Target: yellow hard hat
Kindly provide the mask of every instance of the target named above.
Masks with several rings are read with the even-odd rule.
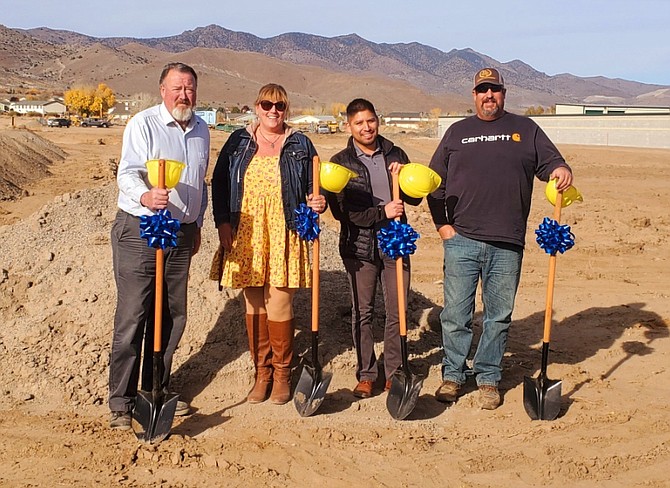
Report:
[[[182,169],[186,166],[184,163],[173,160],[165,160],[165,184],[166,188],[174,188],[178,183],[180,179]],[[148,176],[150,184],[154,187],[158,185],[159,176],[158,175],[159,159],[154,159],[152,160],[148,160],[145,164],[148,170]]]
[[[579,191],[572,185],[562,192],[562,201],[561,205],[563,208],[568,206],[577,201],[582,202],[583,198]],[[548,182],[545,188],[545,194],[549,202],[553,205],[555,205],[558,192],[556,188],[556,178]]]
[[[354,178],[358,176],[356,173],[341,165],[327,161],[320,161],[320,173],[319,171],[320,186],[326,190],[335,193],[341,192],[345,187],[351,178]]]
[[[399,183],[400,187],[405,194],[411,197],[417,198],[421,198],[426,196],[438,188],[441,183],[441,177],[435,171],[424,165],[416,163],[410,163],[403,166],[399,174]]]

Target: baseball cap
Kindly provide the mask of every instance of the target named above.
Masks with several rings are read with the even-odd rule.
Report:
[[[484,68],[477,72],[474,78],[474,84],[473,89],[479,85],[485,83],[489,83],[495,85],[504,86],[504,81],[502,75],[494,68]]]

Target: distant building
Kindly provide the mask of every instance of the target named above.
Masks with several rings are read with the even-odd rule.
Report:
[[[670,107],[664,106],[637,106],[631,105],[627,106],[623,105],[587,104],[556,104],[556,115],[612,115],[635,114],[670,114]]]
[[[392,112],[382,117],[386,125],[391,126],[408,129],[417,129],[421,128],[421,125],[431,122],[431,119],[420,112]]]
[[[207,124],[207,125],[212,127],[216,125],[217,121],[217,111],[214,109],[196,109],[195,114],[203,119]]]
[[[134,115],[140,111],[140,100],[117,100],[112,108],[108,112],[110,119],[115,121],[116,124],[120,122],[125,123]]]
[[[336,122],[336,117],[329,115],[315,116],[317,115],[300,115],[302,116],[293,117],[287,122],[292,125],[302,126],[305,125],[313,125],[326,124]]]
[[[10,102],[9,106],[9,110],[13,111],[20,114],[36,113],[42,115],[62,115],[66,113],[67,109],[65,105],[62,101],[58,100],[40,101],[23,100],[16,102]]]
[[[652,106],[628,106],[581,104],[556,104],[556,114],[532,116],[530,118],[535,121],[555,144],[571,144],[655,148],[670,149],[670,107]],[[461,116],[441,116],[438,120],[438,137],[442,138],[452,124],[465,118]]]

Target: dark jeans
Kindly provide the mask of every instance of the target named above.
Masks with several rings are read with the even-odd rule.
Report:
[[[343,262],[350,281],[352,297],[352,332],[354,345],[357,353],[357,367],[356,376],[358,380],[366,380],[375,381],[378,373],[377,360],[374,349],[373,322],[374,309],[377,281],[381,282],[385,305],[386,318],[384,333],[384,367],[386,379],[390,378],[402,362],[399,328],[399,313],[397,295],[396,269],[395,260],[384,256],[373,263],[344,257]],[[403,277],[406,304],[410,278],[410,267],[409,258],[404,258],[403,263]]]
[[[143,340],[144,344],[144,360],[142,364],[142,390],[152,391],[152,368],[155,286],[156,250],[148,246],[146,240],[140,237],[139,224],[141,219],[119,210],[111,232],[114,272],[117,289],[117,306],[115,315],[109,373],[109,406],[111,411],[130,411],[137,393]],[[164,374],[162,380],[163,389],[167,391],[173,355],[183,334],[186,325],[187,285],[196,224],[183,224],[178,234],[177,247],[164,249],[165,266],[164,273],[162,347],[164,354]]]

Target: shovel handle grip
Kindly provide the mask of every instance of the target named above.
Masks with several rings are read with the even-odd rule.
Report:
[[[319,307],[320,283],[319,262],[320,248],[319,237],[314,238],[312,250],[313,254],[312,265],[312,292],[311,299],[312,303],[311,320],[311,328],[312,332],[318,332],[319,326]],[[320,160],[318,155],[313,157],[312,177],[313,177],[312,193],[315,197],[320,195]],[[319,221],[317,216],[317,226]]]
[[[549,262],[549,267],[547,288],[546,295],[546,304],[544,320],[544,327],[543,342],[548,344],[550,342],[552,318],[553,299],[556,268],[556,251],[550,255]],[[563,193],[561,189],[557,194],[554,207],[553,219],[558,222],[560,222],[562,203],[562,197]]]
[[[163,293],[164,269],[164,250],[160,247],[156,249],[155,295],[155,302],[154,337],[153,352],[156,353],[160,352],[162,348],[162,315]],[[165,188],[165,171],[166,163],[164,159],[159,159],[158,170],[158,186],[161,190]]]
[[[396,269],[397,299],[399,316],[400,334],[401,337],[406,337],[407,333],[406,313],[405,312],[406,306],[405,302],[404,283],[403,258],[399,256],[395,259]],[[392,172],[392,192],[393,200],[396,200],[400,198],[399,180],[399,174],[396,172]],[[395,220],[401,220],[398,216]]]

